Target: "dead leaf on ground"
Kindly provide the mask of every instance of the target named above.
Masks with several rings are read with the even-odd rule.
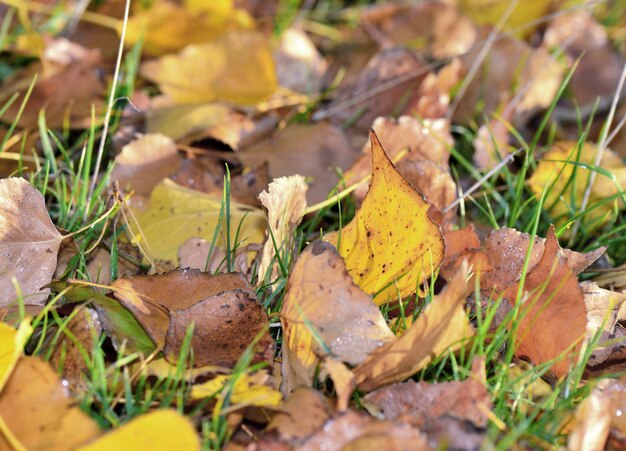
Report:
[[[19,359],[23,354],[25,346],[33,330],[28,319],[20,323],[18,329],[0,321],[0,393],[9,378]]]
[[[241,105],[252,105],[268,99],[278,88],[273,59],[267,37],[256,31],[229,31],[212,41],[188,46],[178,54],[164,56],[156,60],[146,62],[141,65],[141,75],[158,84],[162,92],[167,95],[177,104],[223,101]],[[236,54],[238,58],[231,58]]]
[[[211,249],[211,243],[201,238],[195,237],[191,237],[180,247],[178,253],[179,267],[183,269],[196,269],[210,273],[222,272],[226,269],[227,263],[226,253],[224,249],[216,246]],[[250,279],[250,271],[251,267],[248,263],[253,260],[261,248],[261,244],[256,244],[240,247],[236,250],[233,260],[235,271],[244,274]]]
[[[303,176],[297,175],[288,177],[282,177],[275,179],[269,184],[268,191],[263,191],[259,196],[260,201],[267,210],[269,229],[261,256],[258,271],[260,282],[267,280],[275,280],[278,275],[279,267],[279,260],[283,261],[286,256],[294,254],[294,239],[296,228],[301,221],[307,205],[306,200],[306,194],[308,187]]]
[[[115,157],[115,165],[110,177],[111,181],[117,181],[122,189],[132,191],[141,196],[149,196],[153,189],[161,180],[174,173],[181,167],[183,159],[177,150],[176,144],[170,137],[160,134],[147,134],[124,146],[120,154]]]
[[[577,406],[574,416],[574,423],[568,438],[568,451],[603,451],[610,432],[612,415],[611,408],[611,396],[606,392],[595,387],[589,395]]]
[[[435,296],[409,328],[399,337],[376,349],[360,364],[353,370],[358,388],[365,391],[370,391],[388,384],[406,379],[430,363],[433,359],[449,349],[456,350],[465,345],[464,341],[472,337],[474,332],[464,310],[465,301],[472,287],[467,285],[466,280],[468,268],[463,264],[457,273],[440,294]]]
[[[345,362],[354,365],[361,363],[373,350],[392,340],[394,336],[370,296],[366,294],[355,284],[345,268],[345,264],[335,249],[330,244],[320,241],[315,241],[302,252],[291,271],[288,281],[286,294],[281,311],[281,321],[283,328],[283,362],[282,367],[283,381],[281,389],[287,395],[299,386],[311,386],[319,359],[330,354]]]
[[[275,415],[267,428],[268,431],[277,431],[280,439],[284,441],[295,442],[309,436],[322,427],[325,422],[329,419],[331,410],[328,405],[327,401],[319,391],[310,388],[302,387],[298,387],[291,395],[288,399],[282,406],[281,411]]]
[[[198,384],[192,386],[190,395],[192,399],[198,400],[213,397],[217,397],[217,399],[224,399],[224,389],[227,388],[227,393],[229,397],[229,409],[238,409],[250,406],[276,408],[282,401],[282,394],[274,388],[271,383],[271,379],[266,371],[259,371],[251,375],[247,374],[237,375],[219,375],[208,381]],[[232,387],[227,387],[227,384],[235,378]]]
[[[104,451],[114,449],[150,449],[156,451],[165,451],[173,449],[182,449],[192,451],[197,451],[201,450],[199,437],[191,420],[174,410],[161,409],[139,416],[86,445],[77,448],[77,451]]]
[[[371,131],[372,148],[373,174],[370,189],[352,221],[338,232],[326,234],[324,239],[338,247],[339,252],[345,260],[348,271],[357,284],[367,293],[375,296],[375,300],[379,305],[395,298],[408,296],[416,292],[417,287],[431,275],[432,271],[438,268],[444,257],[445,250],[441,232],[439,228],[428,215],[429,204],[425,201],[422,194],[403,178],[384,151],[375,133]]]
[[[326,122],[322,122],[312,125],[294,124],[279,132],[273,137],[241,150],[236,156],[247,167],[257,167],[264,162],[268,163],[270,176],[274,178],[299,174],[303,176],[312,178],[307,196],[308,203],[314,203],[323,201],[339,181],[334,169],[338,167],[344,170],[351,166],[359,155],[350,145],[345,135],[341,129]]]
[[[492,270],[492,268],[473,224],[470,224],[462,229],[447,231],[443,234],[446,248],[446,256],[442,264],[440,273],[448,282],[452,278],[464,260],[467,260],[470,269],[481,281],[484,274]]]
[[[207,195],[198,191],[191,190],[178,185],[166,178],[153,189],[148,209],[144,211],[133,210],[136,221],[128,217],[129,231],[132,243],[139,245],[147,259],[154,263],[164,263],[173,267],[177,266],[177,258],[179,247],[188,239],[193,236],[199,237],[211,242],[222,217],[223,218],[218,234],[217,245],[225,249],[227,240],[226,220],[220,214],[222,203],[221,197]],[[230,202],[230,247],[235,245],[234,238],[238,237],[240,246],[263,242],[266,225],[265,215],[262,210]]]
[[[316,94],[322,89],[322,79],[327,67],[327,63],[304,31],[297,28],[291,27],[283,32],[278,43],[278,47],[274,52],[274,58],[278,80],[281,86],[305,94]]]
[[[324,373],[325,371],[331,380],[332,380],[337,399],[336,402],[336,409],[338,413],[346,412],[350,399],[356,387],[355,378],[351,370],[341,361],[330,357],[324,359],[322,368]]]
[[[233,367],[246,348],[259,335],[263,333],[254,361],[273,360],[273,341],[264,329],[268,321],[266,312],[258,302],[253,289],[240,273],[230,273],[211,275],[195,270],[175,270],[168,273],[152,276],[138,276],[116,280],[113,284],[115,297],[137,318],[157,347],[163,349],[167,360],[177,362],[188,326],[195,325],[191,342],[195,366],[215,365]]]
[[[526,0],[522,3],[518,3],[514,5],[502,29],[515,35],[521,37],[527,37],[535,31],[541,24],[537,21],[545,16],[550,10],[551,2],[543,0]],[[507,11],[510,6],[510,2],[497,0],[457,0],[456,2],[460,10],[471,18],[476,24],[485,25],[496,26]]]
[[[43,360],[33,357],[21,357],[0,395],[0,437],[29,450],[56,450],[60,451],[74,448],[102,434],[95,421],[82,411],[69,396],[66,389],[53,369]]]
[[[492,119],[488,123],[481,125],[474,141],[474,147],[475,151],[473,159],[477,167],[485,171],[490,170],[512,153],[514,149],[509,143],[509,132],[507,125],[504,121],[510,121],[512,110],[505,105],[504,109],[505,117]]]
[[[57,230],[49,217],[43,196],[27,180],[20,178],[0,179],[0,307],[10,306],[16,302],[17,294],[12,279],[15,278],[24,297],[24,304],[43,305],[48,297],[48,290],[40,290],[45,285],[50,283],[57,264],[57,255],[61,242],[64,238]]]
[[[537,365],[558,359],[551,367],[552,373],[558,378],[568,373],[585,339],[587,323],[584,294],[573,271],[562,256],[560,247],[552,227],[547,237],[543,254],[534,268],[528,272],[525,280],[516,323],[515,356],[528,358],[532,363]],[[503,296],[512,306],[516,306],[520,283],[514,282],[503,291]]]

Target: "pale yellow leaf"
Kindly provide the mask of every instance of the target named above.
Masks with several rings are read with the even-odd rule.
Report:
[[[274,407],[279,405],[282,400],[282,396],[280,392],[269,386],[262,383],[263,379],[267,379],[267,375],[263,373],[258,373],[263,377],[259,378],[256,374],[252,376],[245,374],[238,377],[234,385],[230,394],[230,404],[240,407],[246,406],[269,407]],[[191,397],[194,399],[201,399],[217,395],[220,396],[227,383],[234,376],[230,375],[220,375],[206,382],[192,386]]]
[[[0,391],[1,391],[9,377],[19,358],[23,353],[23,349],[33,330],[28,320],[25,320],[20,323],[18,330],[5,323],[0,322]]]
[[[371,186],[360,208],[352,221],[339,232],[327,234],[324,239],[335,245],[344,259],[349,273],[360,287],[367,293],[375,295],[375,302],[380,305],[394,298],[407,296],[415,293],[418,286],[436,270],[443,260],[445,251],[443,239],[440,229],[428,215],[429,205],[415,188],[402,177],[384,151],[375,133],[371,131],[373,170],[373,174]]]

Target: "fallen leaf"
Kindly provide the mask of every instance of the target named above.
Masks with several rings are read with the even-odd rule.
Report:
[[[268,431],[276,430],[280,436],[281,440],[293,442],[303,439],[312,434],[323,426],[330,416],[330,410],[325,399],[319,391],[310,388],[298,387],[291,395],[285,403],[281,406],[281,410],[274,416],[267,428]]]
[[[222,199],[182,187],[170,180],[165,179],[154,188],[151,195],[149,207],[146,211],[134,211],[136,222],[129,221],[130,235],[133,243],[139,243],[143,251],[150,261],[159,260],[169,262],[176,266],[178,249],[189,237],[196,236],[212,242],[216,228],[221,226],[216,244],[221,247],[226,248],[227,237],[226,218],[224,217],[220,226],[220,213]],[[236,236],[240,246],[252,243],[259,243],[263,242],[266,223],[264,214],[261,210],[230,202],[230,247],[234,247]]]
[[[485,124],[481,125],[474,141],[474,161],[479,169],[486,171],[491,170],[514,151],[514,147],[509,145],[509,131],[506,124],[502,119],[510,122],[512,109],[509,109],[507,117],[494,119]],[[506,106],[503,112],[507,112]]]
[[[273,52],[278,80],[281,86],[305,94],[318,93],[322,87],[322,78],[327,68],[326,62],[306,33],[297,28],[291,27],[281,34],[277,49]]]
[[[543,0],[526,0],[525,2],[514,5],[506,21],[503,25],[502,29],[515,35],[521,37],[527,37],[535,31],[541,22],[536,22],[545,16],[550,10],[551,2]],[[457,0],[458,8],[478,24],[496,26],[510,7],[510,2],[505,0]]]
[[[138,417],[86,445],[78,447],[76,451],[102,451],[114,449],[150,449],[156,451],[165,451],[175,449],[182,449],[192,451],[201,449],[198,435],[192,422],[186,417],[176,411],[163,409],[151,412]]]
[[[534,268],[528,273],[524,282],[522,298],[518,300],[520,283],[515,282],[505,289],[502,295],[513,306],[519,303],[519,314],[516,321],[515,356],[528,358],[532,363],[537,365],[559,358],[551,367],[552,372],[557,378],[566,375],[570,370],[572,360],[576,357],[586,335],[586,312],[583,292],[574,273],[561,256],[561,251],[554,230],[551,228],[545,243],[545,249],[541,258]]]
[[[338,247],[339,252],[345,260],[348,271],[359,286],[367,293],[375,295],[375,302],[380,305],[394,298],[407,296],[415,293],[418,286],[431,275],[443,260],[445,251],[441,231],[428,215],[429,205],[415,188],[401,176],[384,151],[376,135],[372,131],[372,158],[374,169],[370,189],[352,221],[340,231],[325,235],[325,239]]]
[[[394,336],[377,307],[372,301],[353,281],[347,272],[343,261],[337,252],[330,244],[320,241],[315,241],[302,252],[290,273],[287,285],[287,289],[280,313],[283,330],[283,362],[282,369],[283,379],[281,390],[284,394],[290,394],[297,386],[311,386],[319,359],[329,354],[352,365],[359,364],[375,349],[392,340]]]
[[[575,411],[573,429],[568,438],[568,451],[603,451],[609,435],[611,423],[611,398],[607,392],[594,388],[589,396],[586,397],[578,406]]]
[[[464,228],[456,230],[447,231],[443,234],[446,248],[446,255],[441,267],[440,275],[449,281],[454,275],[464,260],[467,260],[469,267],[480,280],[483,280],[483,274],[488,272],[493,269],[483,248],[474,226],[475,225],[471,224]]]
[[[0,392],[1,392],[17,363],[19,358],[23,355],[24,348],[33,331],[29,321],[25,320],[20,323],[18,330],[3,322],[0,322]]]
[[[240,27],[245,28],[251,26],[251,19],[241,11],[234,9],[232,0],[221,0],[200,4],[191,0],[184,1],[182,5],[172,2],[162,0],[153,3],[150,7],[131,16],[126,25],[126,45],[133,45],[141,39],[143,47],[148,54],[159,55],[176,52],[191,44],[198,44],[212,40],[230,28]]]
[[[251,31],[231,31],[223,34],[213,41],[188,46],[176,55],[169,55],[141,64],[141,75],[158,84],[162,92],[167,95],[177,104],[223,101],[241,105],[253,105],[267,99],[278,89],[273,59],[267,38],[259,32]],[[236,54],[237,58],[231,58]]]
[[[238,376],[229,392],[229,406],[239,408],[248,406],[267,407],[276,407],[282,402],[282,396],[280,392],[265,383],[269,377],[265,374],[260,372],[252,376],[245,374]],[[190,395],[192,399],[202,399],[217,396],[223,398],[222,392],[227,385],[227,383],[236,376],[230,375],[220,375],[201,384],[196,384],[192,386]],[[258,375],[262,376],[260,379]]]
[[[328,373],[329,378],[333,381],[333,385],[337,396],[336,409],[339,414],[346,411],[348,407],[350,399],[356,387],[354,375],[347,367],[344,363],[336,359],[330,358],[325,358],[322,369]]]
[[[49,216],[43,196],[27,180],[19,178],[0,179],[0,308],[14,305],[18,298],[13,282],[15,278],[24,298],[24,304],[43,305],[48,298],[48,291],[40,289],[51,281],[57,262],[57,255],[61,242],[64,238],[56,229]]]
[[[331,419],[324,424],[323,428],[304,441],[297,449],[301,451],[311,451],[323,449],[329,451],[352,450],[366,450],[389,449],[401,451],[418,451],[431,449],[426,439],[419,430],[404,424],[398,424],[386,421],[381,421],[351,410],[346,412]]]
[[[436,295],[408,329],[400,337],[376,349],[360,364],[353,369],[358,388],[365,391],[370,391],[388,384],[406,379],[430,363],[437,356],[449,349],[456,350],[464,345],[464,341],[472,337],[474,332],[464,310],[465,300],[472,288],[465,283],[468,271],[466,265],[462,265],[457,273],[440,294]]]
[[[128,191],[132,190],[139,195],[149,196],[153,189],[161,180],[177,171],[182,164],[183,159],[178,153],[175,142],[167,136],[159,134],[147,134],[123,147],[121,153],[116,156],[115,163],[110,179],[119,183],[120,188]]]
[[[171,362],[177,362],[188,327],[194,324],[191,342],[195,366],[213,365],[230,367],[234,366],[248,345],[252,343],[258,335],[263,334],[255,361],[271,360],[273,353],[273,342],[265,330],[268,319],[263,307],[257,301],[255,292],[242,275],[237,273],[228,273],[212,275],[195,270],[175,270],[168,273],[152,276],[138,276],[116,280],[113,284],[115,297],[134,315],[158,348],[163,349],[166,359]]]
[[[596,157],[597,145],[588,142],[580,146],[573,142],[555,142],[538,164],[536,170],[527,182],[530,188],[537,198],[541,196],[544,190],[549,188],[544,201],[544,207],[550,214],[556,224],[560,225],[566,223],[572,215],[579,212],[589,178],[592,172],[587,165],[593,165]],[[615,207],[624,208],[624,201],[617,195],[626,183],[626,167],[621,158],[609,149],[604,149],[595,180],[591,190],[587,208],[596,206],[582,216],[582,224],[590,230],[596,229],[612,218]],[[607,203],[607,199],[615,199]]]
[[[0,433],[15,449],[44,450],[61,450],[73,449],[89,440],[98,437],[101,433],[95,421],[77,407],[74,400],[68,396],[66,389],[53,369],[43,360],[33,357],[21,357],[0,395]]]
[[[301,221],[307,205],[306,200],[306,194],[308,187],[303,176],[298,175],[277,178],[269,184],[268,191],[263,191],[259,196],[261,203],[267,210],[269,229],[261,256],[261,260],[258,267],[258,273],[261,281],[268,280],[275,280],[279,272],[279,261],[283,261],[289,255],[293,254],[295,244],[294,240],[296,228]]]
[[[339,181],[334,169],[338,167],[345,170],[354,162],[358,154],[350,145],[343,131],[327,122],[321,122],[315,125],[293,124],[275,136],[243,149],[236,156],[247,167],[257,167],[267,161],[270,176],[274,178],[299,174],[313,179],[310,183],[307,199],[309,203],[313,203],[323,201]]]

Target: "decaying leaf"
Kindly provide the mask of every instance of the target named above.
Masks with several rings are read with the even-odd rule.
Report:
[[[435,296],[409,328],[399,337],[383,346],[377,348],[360,364],[354,369],[357,385],[361,390],[370,391],[385,385],[405,379],[430,363],[434,358],[448,349],[455,350],[464,345],[463,341],[472,337],[474,331],[465,313],[464,304],[467,296],[471,290],[466,281],[468,271],[466,265],[462,265],[457,273],[440,294]]]
[[[267,210],[269,229],[262,253],[262,257],[258,269],[261,281],[266,280],[269,275],[269,280],[274,280],[278,274],[278,263],[276,259],[282,259],[293,252],[295,229],[302,219],[306,206],[306,193],[308,188],[303,177],[298,175],[287,177],[280,177],[271,182],[267,191],[263,191],[259,196],[261,203]]]
[[[309,388],[301,387],[296,389],[282,406],[281,411],[274,416],[268,427],[268,431],[276,430],[283,441],[293,441],[303,439],[322,427],[322,426],[330,416],[330,409],[325,399],[321,393],[316,390]]]
[[[470,269],[476,277],[483,281],[483,274],[492,270],[492,267],[489,262],[473,224],[471,224],[461,229],[444,232],[444,239],[446,247],[446,256],[442,264],[440,273],[446,280],[450,280],[464,261],[468,262]]]
[[[24,348],[32,332],[32,328],[28,321],[22,321],[17,330],[4,322],[0,322],[0,392],[9,378],[20,356],[22,356]]]
[[[336,409],[339,413],[344,412],[347,410],[350,398],[355,390],[356,386],[354,375],[350,369],[342,362],[336,359],[328,357],[324,359],[323,370],[328,373],[329,378],[333,381],[334,388],[337,396]]]
[[[40,450],[63,450],[72,449],[99,436],[101,432],[95,421],[82,411],[68,395],[66,389],[53,369],[43,360],[33,357],[21,357],[4,388],[0,393],[0,435],[17,449]]]
[[[57,255],[61,242],[64,238],[56,229],[50,218],[42,194],[23,178],[9,178],[0,180],[0,307],[12,306],[18,298],[13,282],[15,278],[24,297],[24,304],[43,305],[48,297],[47,291],[41,291],[42,287],[50,282],[57,264]]]
[[[111,181],[118,181],[121,189],[132,190],[136,193],[145,196],[149,196],[153,189],[161,180],[174,173],[179,169],[182,163],[182,157],[178,154],[175,142],[167,136],[159,134],[148,134],[124,146],[120,154],[116,156],[114,169],[111,174]]]
[[[141,68],[141,74],[146,78],[158,84],[162,92],[167,95],[177,104],[222,101],[243,105],[251,105],[268,99],[277,89],[277,83],[273,59],[267,38],[263,34],[253,31],[228,31],[212,41],[188,46],[176,55],[168,55],[156,60],[145,62]],[[235,53],[238,58],[231,58]]]
[[[352,365],[359,364],[375,349],[392,340],[394,336],[375,304],[353,281],[347,272],[343,261],[337,252],[330,244],[320,241],[315,241],[304,250],[296,262],[289,276],[286,295],[281,310],[281,321],[283,328],[283,381],[281,389],[286,395],[299,386],[311,386],[316,366],[321,357],[331,354],[339,359]]]
[[[196,236],[211,242],[220,221],[220,213],[222,199],[182,187],[170,180],[165,179],[152,190],[149,207],[146,211],[135,211],[136,223],[129,219],[129,224],[132,241],[139,244],[150,261],[161,260],[176,265],[178,249],[189,237]],[[266,224],[264,213],[260,210],[230,202],[230,247],[235,245],[234,238],[238,237],[240,245],[263,242]],[[226,221],[223,217],[218,240],[216,244],[221,247],[226,248]]]
[[[377,303],[382,304],[393,298],[408,296],[415,292],[417,288],[442,263],[444,256],[444,245],[441,231],[428,215],[429,205],[415,188],[402,177],[385,153],[376,135],[371,132],[373,168],[374,167],[371,186],[362,204],[352,221],[340,231],[325,235],[325,239],[337,246],[340,254],[344,257],[348,271],[355,281],[366,293],[374,295]]]
[[[548,210],[557,225],[563,224],[579,212],[589,178],[592,172],[588,165],[593,166],[598,149],[596,144],[584,143],[581,147],[574,142],[557,142],[544,154],[535,171],[528,181],[528,185],[537,197],[541,196],[544,190],[548,189],[543,206]],[[592,187],[587,207],[593,207],[582,218],[582,223],[590,230],[597,228],[613,217],[615,207],[624,208],[624,202],[618,194],[626,182],[626,166],[620,157],[608,149],[604,149],[594,183]]]
[[[84,446],[78,447],[76,451],[104,451],[114,449],[149,449],[157,451],[164,451],[174,449],[183,449],[192,451],[201,450],[200,441],[193,424],[188,418],[173,410],[157,410],[138,417]]]
[[[267,314],[257,300],[253,289],[241,274],[231,273],[212,275],[195,270],[175,270],[168,273],[152,276],[140,276],[118,279],[112,284],[116,298],[135,316],[157,347],[163,349],[167,360],[177,362],[187,329],[194,324],[191,344],[195,366],[215,365],[233,367],[243,352],[259,335],[264,334],[258,346],[258,353],[254,360],[259,361],[272,358],[273,341],[266,335]]]
[[[281,393],[267,384],[268,376],[266,372],[258,372],[251,376],[247,374],[238,376],[229,392],[229,405],[239,408],[248,406],[267,407],[276,407],[281,403],[282,399]],[[190,395],[192,399],[201,399],[215,396],[222,397],[221,393],[224,389],[226,385],[234,376],[232,375],[220,375],[204,383],[193,385],[191,391]]]
[[[513,306],[519,303],[519,312],[516,323],[515,350],[516,355],[526,357],[535,365],[558,359],[551,368],[552,373],[557,377],[567,374],[574,359],[581,347],[586,334],[587,323],[584,296],[575,274],[562,257],[561,252],[554,230],[551,229],[546,240],[543,255],[534,268],[528,273],[523,286],[523,294],[519,300],[520,282],[515,282],[504,290],[503,296]]]

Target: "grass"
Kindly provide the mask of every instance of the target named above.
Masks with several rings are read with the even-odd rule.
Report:
[[[99,246],[111,251],[110,275],[114,280],[119,273],[120,240],[125,230],[120,220],[121,201],[118,194],[108,195],[108,178],[113,167],[110,161],[89,196],[98,149],[99,128],[94,112],[90,129],[76,136],[68,131],[57,133],[48,129],[44,115],[40,115],[38,129],[43,155],[35,159],[33,171],[26,171],[27,161],[21,159],[14,175],[28,177],[31,183],[44,194],[50,215],[56,224],[70,234],[76,251],[61,278],[67,282],[56,287],[51,301],[32,321],[36,331],[27,347],[30,353],[49,359],[57,350],[66,339],[78,346],[87,366],[86,390],[80,396],[80,407],[105,428],[113,428],[156,407],[171,407],[190,416],[199,416],[204,449],[219,449],[230,439],[226,418],[235,382],[251,370],[252,346],[246,351],[230,374],[230,380],[222,390],[199,404],[191,401],[189,375],[193,360],[190,329],[177,362],[168,372],[152,375],[144,371],[157,353],[127,352],[123,344],[116,350],[110,339],[93,331],[93,346],[86,348],[67,326],[81,308],[74,308],[68,315],[60,314],[55,307],[94,306],[106,309],[111,301],[89,277],[87,263],[90,255]],[[418,380],[437,382],[465,380],[470,374],[472,361],[483,358],[487,369],[487,387],[494,405],[487,437],[496,449],[509,449],[516,444],[535,449],[566,445],[566,426],[576,406],[590,391],[590,384],[583,384],[583,373],[594,343],[590,344],[568,376],[556,381],[539,397],[536,392],[551,365],[525,366],[514,359],[512,352],[516,327],[524,313],[517,304],[498,325],[495,319],[502,300],[483,305],[477,284],[469,316],[476,329],[476,336],[459,354],[445,353],[414,377]],[[528,189],[527,175],[537,168],[539,144],[550,144],[555,137],[550,128],[550,118],[573,73],[572,68],[541,120],[535,134],[528,143],[511,127],[521,149],[513,166],[502,166],[501,171],[487,178],[471,164],[469,154],[476,130],[458,126],[454,130],[455,144],[450,147],[452,171],[458,179],[469,177],[481,182],[479,190],[461,204],[460,224],[472,221],[484,222],[493,228],[512,227],[535,236],[544,236],[550,224],[563,218],[568,221],[557,230],[561,236],[569,226],[606,202],[612,202],[624,194],[620,186],[616,197],[588,205],[582,213],[573,208],[568,218],[550,217],[551,205],[543,205],[555,186],[551,183],[539,198]],[[257,294],[269,314],[272,327],[276,325],[291,266],[305,245],[327,231],[339,229],[354,216],[356,206],[349,196],[339,198],[336,193],[329,196],[330,202],[310,214],[295,232],[293,240],[296,244],[294,253],[277,253],[280,271],[275,281],[267,275],[255,274],[254,279],[262,279]],[[608,223],[596,230],[581,225],[568,239],[568,248],[585,251],[607,244],[609,257],[617,264],[622,263],[626,241],[623,236],[624,212],[618,211]],[[139,45],[127,54],[116,96],[122,98],[130,96],[134,90],[141,49]],[[604,177],[608,175],[604,169],[580,162],[580,154],[575,150],[566,162],[575,168],[571,180],[558,197],[570,196],[573,207],[579,204],[574,191],[566,192],[579,182],[579,168],[589,169]],[[220,223],[230,230],[230,175],[228,171],[225,179]],[[238,238],[227,233],[226,269],[233,270]],[[297,2],[284,1],[284,18],[275,32],[280,33],[297,13]],[[415,299],[398,301],[399,325],[413,319],[406,316]],[[127,325],[126,331],[140,340],[138,326],[131,316],[116,312]],[[425,287],[422,307],[431,301],[435,288],[435,280]],[[13,102],[20,101],[23,109],[34,84],[22,99],[10,98],[0,111],[0,116]],[[586,141],[592,118],[585,124],[580,124],[580,143]],[[17,127],[19,114],[2,141],[2,149]],[[530,248],[524,266],[518,300],[523,297],[523,281],[527,273]],[[280,350],[281,334],[279,326],[270,328]],[[113,113],[112,132],[118,127],[120,115]],[[7,37],[7,26],[0,27],[2,41]],[[388,305],[382,309],[385,315],[392,313]],[[114,113],[120,112],[124,103],[118,103]],[[216,246],[217,230],[210,245]],[[67,283],[68,278],[86,283]],[[27,316],[22,304],[21,318]],[[26,155],[23,144],[19,155]],[[361,394],[354,395],[357,405]]]

